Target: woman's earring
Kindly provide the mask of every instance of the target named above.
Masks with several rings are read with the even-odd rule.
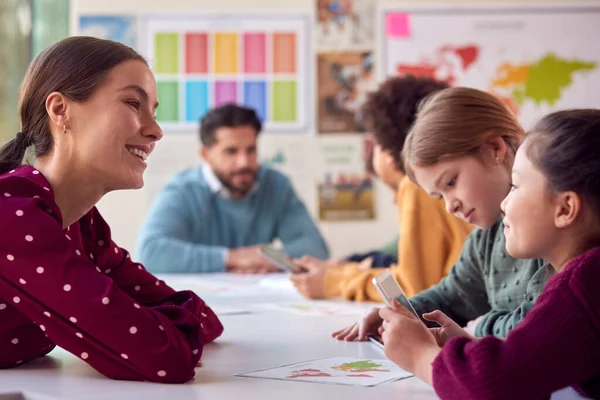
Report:
[[[66,134],[67,130],[66,125],[64,125],[63,128],[63,134]]]

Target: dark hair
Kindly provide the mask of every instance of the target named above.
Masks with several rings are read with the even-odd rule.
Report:
[[[226,104],[213,109],[206,113],[200,122],[200,138],[202,145],[209,147],[216,143],[216,132],[219,128],[228,127],[251,126],[255,130],[257,135],[261,132],[262,126],[260,119],[254,109],[241,106],[234,104]]]
[[[548,115],[539,120],[525,139],[525,151],[527,156],[531,161],[545,176],[549,184],[549,189],[557,192],[574,191],[588,201],[596,214],[600,219],[600,109],[574,109],[555,112]]]
[[[69,99],[80,102],[87,100],[103,82],[109,70],[121,63],[130,60],[138,60],[146,63],[145,59],[131,48],[117,42],[92,37],[78,36],[64,39],[50,46],[41,52],[30,65],[21,87],[19,110],[21,125],[21,132],[0,150],[0,175],[20,165],[29,146],[34,145],[36,156],[46,155],[51,149],[53,144],[45,103],[48,96],[54,92],[59,92]]]
[[[367,128],[374,136],[376,142],[385,150],[389,151],[393,156],[396,168],[404,173],[404,166],[401,155],[406,137],[416,118],[418,107],[421,101],[433,93],[448,87],[445,83],[439,82],[432,79],[408,75],[406,76],[389,78],[380,85],[377,91],[370,93],[366,102],[363,107]]]

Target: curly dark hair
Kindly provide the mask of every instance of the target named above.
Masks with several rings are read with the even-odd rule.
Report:
[[[401,155],[406,137],[415,120],[418,107],[422,100],[434,93],[448,87],[445,83],[428,78],[407,75],[400,77],[391,77],[384,81],[375,92],[370,93],[363,109],[368,131],[372,132],[376,143],[393,155],[396,167],[404,173],[404,167]]]

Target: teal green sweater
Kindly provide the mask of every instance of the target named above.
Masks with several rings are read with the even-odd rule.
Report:
[[[156,198],[138,238],[138,257],[148,270],[157,273],[172,273],[177,272],[192,273],[221,272],[225,271],[227,249],[269,243],[276,239],[282,240],[285,253],[295,258],[310,255],[323,259],[328,257],[327,246],[301,200],[296,195],[288,178],[278,172],[267,167],[261,167],[257,175],[257,186],[241,200],[230,199],[212,190],[203,172],[202,165],[176,174]]]
[[[503,338],[519,323],[532,308],[538,296],[542,291],[547,281],[554,273],[553,267],[541,259],[515,259],[506,252],[502,221],[498,222],[488,230],[475,229],[465,242],[460,258],[447,276],[436,285],[411,298],[411,302],[419,314],[439,309],[462,326],[482,315],[483,317],[476,327],[476,336],[492,335]]]

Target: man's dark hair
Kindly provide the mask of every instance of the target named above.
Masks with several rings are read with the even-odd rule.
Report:
[[[366,102],[363,107],[367,129],[372,133],[377,144],[392,154],[395,164],[399,171],[404,172],[404,167],[401,155],[406,137],[416,118],[418,107],[422,100],[434,93],[448,87],[445,83],[428,78],[407,75],[402,77],[392,77],[383,82],[375,92],[370,93]]]
[[[245,107],[234,104],[226,104],[213,109],[206,113],[200,122],[200,139],[203,146],[209,147],[216,143],[216,132],[219,128],[226,127],[250,126],[255,129],[257,136],[262,128],[261,122],[255,110],[250,108]]]

